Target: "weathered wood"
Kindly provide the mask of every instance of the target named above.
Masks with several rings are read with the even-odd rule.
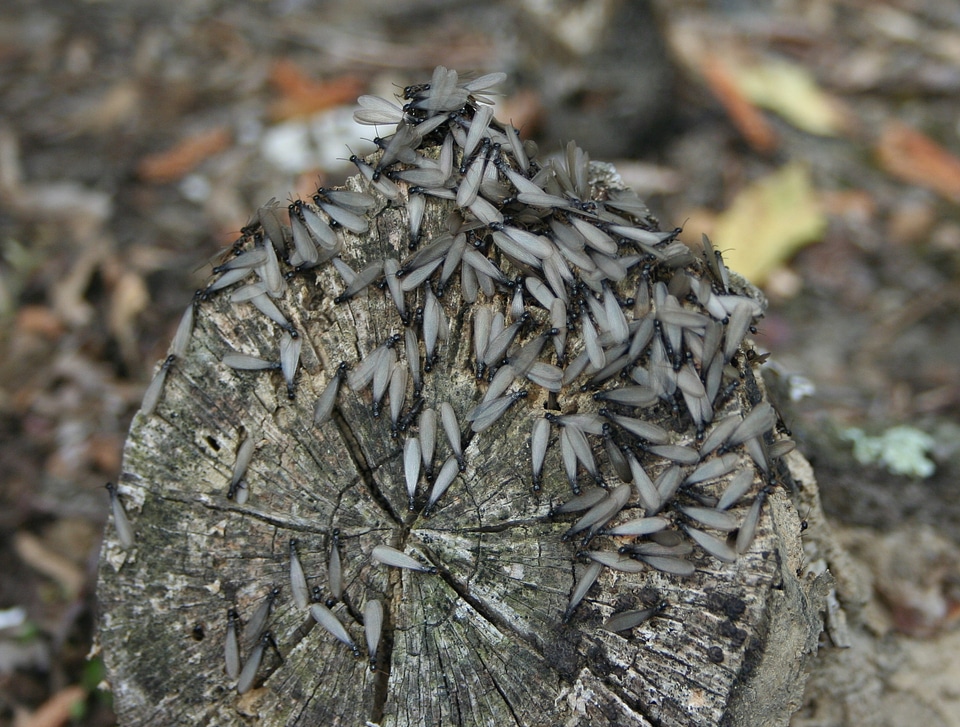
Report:
[[[197,303],[196,324],[186,354],[172,362],[155,412],[136,416],[127,442],[118,490],[137,534],[133,548],[123,549],[112,528],[105,541],[100,569],[101,641],[120,720],[125,724],[261,724],[504,725],[692,725],[785,723],[802,696],[805,663],[816,650],[822,594],[813,581],[803,580],[799,521],[789,498],[790,469],[779,464],[779,483],[768,495],[754,543],[732,564],[694,550],[695,575],[685,579],[651,569],[635,575],[606,568],[566,623],[569,599],[589,561],[579,555],[582,536],[561,537],[581,514],[551,516],[552,506],[571,498],[553,426],[541,491],[533,492],[529,445],[531,427],[550,401],[536,385],[487,431],[472,433],[465,414],[480,402],[487,385],[474,377],[472,310],[455,284],[440,299],[451,327],[423,387],[424,408],[450,401],[460,421],[466,466],[427,517],[422,513],[433,482],[420,474],[414,511],[409,510],[402,448],[417,426],[392,436],[388,405],[374,418],[369,387],[355,392],[342,384],[332,421],[313,425],[314,405],[342,361],[355,370],[362,359],[405,328],[387,291],[375,287],[347,303],[333,303],[344,283],[330,265],[292,277],[278,305],[304,342],[292,400],[280,371],[237,371],[221,363],[231,350],[278,362],[281,330],[254,307],[218,292]],[[224,647],[231,607],[247,622],[275,586],[280,588],[266,623],[283,658],[267,646],[251,691],[239,696],[225,669]],[[359,656],[295,605],[290,586],[289,541],[294,537],[309,586],[329,598],[328,563],[336,531],[346,594],[332,609],[359,648]],[[370,261],[407,255],[405,208],[381,202],[365,235],[344,233],[343,259],[359,271]],[[385,604],[384,634],[374,671],[368,665],[362,623],[365,603],[374,598]],[[748,411],[763,399],[763,389],[741,357],[738,364],[744,382],[726,402],[723,413]],[[246,437],[257,443],[244,479],[250,498],[242,505],[227,497],[237,450]],[[376,545],[393,546],[437,569],[437,574],[385,567],[369,557]],[[694,430],[665,403],[646,410],[679,443],[696,446]],[[612,634],[601,626],[613,613],[661,604],[664,610],[630,631]],[[596,412],[601,405],[578,386],[559,392],[561,412]],[[441,234],[453,203],[430,199],[424,224],[424,240]],[[438,424],[435,474],[451,451]],[[625,539],[597,536],[589,547],[614,552]],[[696,489],[707,496],[721,492],[732,475]],[[239,628],[241,665],[256,645]],[[513,293],[502,287],[490,303],[506,311]],[[654,477],[667,463],[649,454],[643,462]],[[635,496],[620,521],[641,515]],[[619,484],[605,459],[600,471],[610,484]],[[671,505],[664,512],[678,524],[682,521]],[[594,453],[604,451],[600,438],[592,437]],[[732,510],[745,516],[751,499]],[[407,300],[423,305],[419,288]],[[621,284],[624,294],[640,278]]]

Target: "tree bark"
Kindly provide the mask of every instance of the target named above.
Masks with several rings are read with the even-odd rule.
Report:
[[[124,550],[111,529],[104,543],[99,576],[100,640],[121,724],[411,725],[784,725],[801,700],[807,663],[816,652],[825,589],[823,580],[804,579],[799,519],[791,501],[790,457],[778,464],[780,484],[769,493],[754,543],[735,563],[723,563],[695,548],[695,573],[687,579],[652,569],[634,574],[605,569],[567,622],[563,621],[572,592],[587,566],[579,536],[562,537],[579,515],[551,516],[552,507],[571,498],[553,428],[541,491],[533,492],[529,440],[532,422],[543,416],[549,397],[535,385],[490,430],[472,434],[465,414],[479,402],[488,384],[476,380],[472,346],[472,308],[455,284],[440,299],[451,328],[423,387],[424,408],[450,401],[460,421],[466,466],[427,517],[422,509],[433,482],[420,475],[415,511],[409,510],[403,463],[403,442],[417,427],[393,437],[386,403],[379,417],[372,416],[370,391],[341,387],[332,421],[313,425],[314,404],[342,361],[353,367],[404,327],[388,294],[374,287],[347,303],[333,303],[344,282],[330,266],[292,276],[279,306],[304,342],[293,400],[279,371],[237,371],[222,364],[223,354],[236,351],[278,361],[280,329],[248,303],[233,304],[224,292],[199,302],[188,353],[172,363],[156,411],[135,417],[126,445],[118,492],[136,531],[134,547]],[[367,600],[380,599],[387,612],[375,670],[295,605],[291,592],[289,541],[294,538],[310,586],[330,596],[328,562],[337,530],[346,593],[332,609],[364,653],[363,612]],[[266,648],[252,689],[240,696],[225,671],[224,648],[230,607],[247,623],[275,586],[281,590],[266,621],[280,652]],[[344,260],[360,270],[367,261],[407,254],[406,221],[402,207],[381,206],[364,236],[345,234]],[[748,411],[766,396],[750,365],[738,356],[742,384],[726,402],[722,414]],[[238,448],[246,437],[257,444],[245,478],[250,498],[243,506],[226,497]],[[436,574],[387,567],[371,560],[371,550],[381,543],[395,547],[438,569]],[[663,603],[666,609],[630,631],[613,633],[602,627],[612,613]],[[669,429],[676,443],[695,444],[695,432],[666,404],[650,407],[648,418]],[[563,412],[598,410],[590,392],[567,386],[557,401]],[[426,239],[443,231],[451,204],[431,199],[424,227]],[[435,472],[452,452],[438,426]],[[616,552],[618,539],[596,537],[589,548]],[[240,632],[241,660],[246,660],[257,643]],[[705,493],[721,493],[732,475],[701,488]],[[510,292],[502,290],[493,302],[502,311],[510,306]],[[652,456],[645,462],[654,476],[666,463]],[[616,475],[602,464],[604,478],[613,484]]]

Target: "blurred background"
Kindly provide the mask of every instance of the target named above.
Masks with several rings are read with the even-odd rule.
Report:
[[[693,0],[360,0],[328,2],[245,0],[130,1],[5,0],[0,15],[0,726],[112,725],[113,717],[95,645],[95,564],[109,504],[103,483],[118,476],[125,431],[182,312],[217,257],[263,201],[311,193],[348,175],[346,147],[369,152],[371,131],[350,118],[358,94],[395,95],[408,83],[427,80],[434,66],[509,73],[496,111],[549,153],[573,138],[596,159],[615,163],[625,181],[645,197],[664,228],[684,227],[683,240],[695,245],[707,232],[732,266],[765,290],[771,305],[756,338],[794,435],[816,468],[827,513],[873,583],[877,602],[870,628],[909,657],[889,672],[923,692],[926,724],[960,725],[960,640],[955,626],[960,610],[960,110],[960,4],[935,0],[808,0],[700,2]],[[796,724],[829,724],[812,701],[797,715]]]

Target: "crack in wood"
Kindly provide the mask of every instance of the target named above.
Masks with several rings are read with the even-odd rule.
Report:
[[[273,516],[263,511],[248,505],[241,506],[233,504],[219,504],[215,501],[184,497],[173,493],[164,493],[164,500],[191,507],[198,505],[208,511],[239,514],[269,525],[279,530],[285,530],[314,535],[319,533],[325,535],[325,531],[318,531],[317,526],[314,522],[298,522]]]
[[[477,652],[477,658],[484,667],[498,693],[512,716],[517,727],[525,727],[524,723],[518,715],[510,698],[501,686],[492,670],[488,668],[486,663],[481,654]]]
[[[439,559],[434,556],[430,559],[438,568],[438,574],[458,596],[502,634],[511,634],[525,643],[539,655],[543,655],[541,646],[532,635],[515,629],[508,621],[489,608],[484,602],[471,594],[468,587],[453,577],[451,573],[443,566]],[[428,550],[425,545],[424,549]]]
[[[385,608],[383,630],[380,644],[377,651],[377,662],[373,701],[369,720],[375,724],[379,724],[383,719],[388,698],[388,692],[393,654],[393,625],[392,612],[389,608]],[[385,664],[382,669],[380,663]]]
[[[346,450],[358,472],[372,499],[376,502],[398,527],[402,527],[404,521],[393,508],[377,482],[374,473],[374,469],[367,460],[359,441],[343,415],[339,408],[335,408],[333,414],[333,420],[346,446]]]

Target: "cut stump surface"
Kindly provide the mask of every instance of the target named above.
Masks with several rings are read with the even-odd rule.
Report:
[[[682,266],[634,264],[623,279],[568,290],[565,356],[556,355],[548,311],[525,288],[521,304],[528,320],[481,380],[477,378],[477,311],[485,306],[509,328],[518,279],[545,277],[485,240],[491,229],[450,215],[456,202],[428,196],[420,249],[460,224],[478,251],[507,274],[476,295],[459,273],[439,292],[442,265],[405,295],[409,328],[381,274],[354,298],[335,303],[349,283],[332,264],[292,273],[273,301],[297,338],[235,292],[256,277],[198,298],[190,342],[163,370],[159,403],[133,420],[117,491],[136,535],[127,549],[110,528],[100,564],[101,643],[122,724],[411,725],[656,725],[785,724],[802,696],[805,663],[816,651],[822,594],[819,584],[803,579],[799,521],[788,494],[794,484],[786,458],[768,462],[775,484],[767,489],[748,442],[703,454],[681,390],[640,408],[594,396],[635,383],[618,375],[591,387],[597,365],[552,392],[521,372],[505,391],[504,412],[479,432],[480,405],[496,370],[519,360],[522,345],[548,335],[537,362],[566,369],[589,345],[586,318],[597,324],[606,361],[624,355],[600,324],[606,295],[615,296],[633,335],[643,320],[671,307],[662,296],[677,274],[712,281],[708,264],[689,254]],[[358,272],[374,261],[409,258],[409,187],[364,213],[370,228],[358,234],[336,227],[340,258]],[[567,536],[586,511],[555,513],[574,497],[568,473],[585,492],[596,486],[591,465],[614,498],[624,472],[614,450],[635,459],[663,493],[676,466],[679,485],[655,509],[628,480],[630,498],[608,518]],[[711,507],[742,469],[757,470],[746,495],[726,510],[742,524],[761,496],[757,534],[732,563],[703,550],[735,547],[734,537],[682,515],[680,508]],[[712,399],[706,435],[726,416],[745,416],[766,401],[742,348],[723,366],[723,392]],[[687,452],[660,449],[612,422],[609,413],[639,418],[641,413]],[[290,356],[291,340],[301,344],[293,378],[279,369],[241,370],[224,364],[224,355],[242,353],[273,363]],[[412,476],[404,454],[408,438],[429,439],[423,411],[436,412],[435,452]],[[638,538],[596,532],[653,513],[670,521],[663,532]],[[542,477],[534,488],[530,438],[535,421],[552,416]],[[705,380],[708,361],[698,360],[706,329],[696,327],[680,339],[691,355],[681,361]],[[313,618],[303,598],[327,603],[356,649]],[[343,362],[347,364],[330,417],[315,425],[315,406]],[[225,653],[230,609],[236,608],[240,674],[229,675]],[[387,566],[371,557],[376,546],[388,546],[416,559],[423,569]],[[701,483],[684,482],[699,465],[729,455],[730,471]],[[627,631],[603,628],[612,615],[646,608],[656,613]],[[372,599],[384,606],[383,630],[367,646],[364,623]],[[268,225],[253,224],[238,245],[238,252],[265,248]],[[463,456],[449,443],[441,413],[446,402],[456,416]],[[643,545],[666,548],[670,562],[626,557]],[[291,539],[307,580],[305,592],[291,580]],[[624,368],[656,365],[656,339]],[[436,494],[448,458],[462,462],[445,492]],[[428,352],[435,304],[443,311],[433,359]],[[234,465],[245,441],[254,443],[249,465],[238,474]],[[685,528],[708,534],[714,545],[694,545]],[[593,561],[587,550],[607,561],[592,586]],[[524,220],[527,229],[544,226],[551,211],[540,208],[538,222]],[[350,380],[365,364],[374,368],[370,381]],[[685,293],[671,299],[704,317]],[[628,300],[646,286],[650,305]],[[770,448],[778,435],[770,428],[759,437]],[[590,193],[603,200],[609,188],[594,183]],[[653,337],[670,338],[660,316]],[[588,213],[554,211],[561,222]],[[330,560],[334,548],[342,566],[341,578]],[[350,189],[366,193],[366,186],[355,178]],[[669,571],[691,566],[687,578]]]

